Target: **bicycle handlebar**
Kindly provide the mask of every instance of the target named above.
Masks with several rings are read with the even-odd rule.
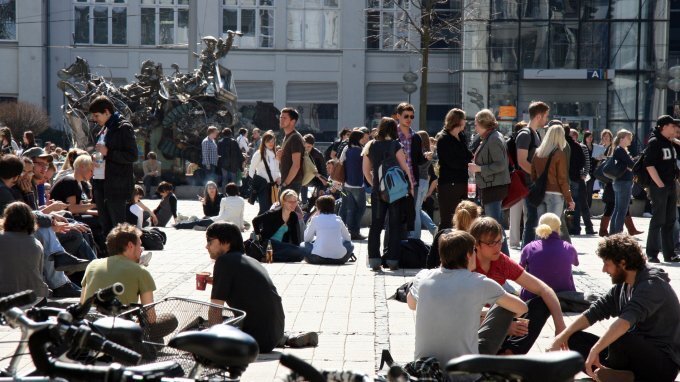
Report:
[[[0,313],[3,313],[8,310],[14,307],[24,306],[31,304],[35,301],[36,297],[32,290],[27,290],[22,292],[17,293],[4,297],[0,298]]]

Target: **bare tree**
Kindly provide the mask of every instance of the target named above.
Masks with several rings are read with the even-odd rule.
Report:
[[[36,136],[39,135],[48,129],[50,124],[48,115],[44,109],[38,106],[29,103],[18,101],[20,102],[8,102],[0,103],[0,123],[9,127],[14,137],[21,137],[24,131],[31,130]]]
[[[372,28],[369,24],[368,41],[382,39],[381,46],[391,45],[391,49],[410,51],[421,55],[421,65],[419,69],[421,80],[420,93],[419,128],[425,130],[427,122],[428,87],[429,57],[432,50],[439,46],[445,46],[449,52],[453,46],[460,45],[461,28],[464,12],[464,7],[469,7],[475,0],[382,0],[400,10],[401,19],[393,21],[403,24],[403,28],[393,28],[389,30]],[[380,4],[377,0],[369,1],[368,13],[371,13],[371,3]]]

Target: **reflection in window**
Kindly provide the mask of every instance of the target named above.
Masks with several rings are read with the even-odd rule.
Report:
[[[545,53],[548,51],[548,26],[547,22],[530,22],[528,23],[522,23],[521,36],[522,47],[521,54],[522,64],[523,68],[548,68],[548,54]]]
[[[365,126],[370,129],[377,128],[380,122],[381,118],[386,117],[390,117],[392,112],[396,109],[397,104],[366,104],[366,117]]]
[[[656,22],[641,22],[640,28],[641,32],[640,51],[640,70],[654,70],[658,67],[664,65],[668,62],[669,30],[669,23],[665,21],[660,21]]]
[[[222,13],[222,31],[225,36],[228,30],[241,31],[244,35],[235,38],[235,44],[242,48],[270,48],[274,47],[274,13],[273,0],[231,0],[224,0],[224,5]]]
[[[304,3],[299,1],[293,1],[288,4],[288,21],[287,32],[288,48],[299,49],[339,49],[340,22],[340,12],[338,9],[338,1],[326,0],[306,0]]]
[[[613,80],[609,90],[609,115],[608,119],[628,120],[636,118],[635,108],[637,95],[636,84],[636,75],[618,74],[616,76]]]
[[[163,45],[184,44],[188,42],[188,2],[185,0],[148,0],[143,2],[141,10],[142,25],[141,36],[141,41],[142,45]]]
[[[463,69],[487,69],[488,62],[487,45],[488,32],[487,31],[487,23],[482,21],[468,21],[464,23],[463,30],[463,45],[465,48],[463,51]]]
[[[16,0],[0,0],[0,40],[16,40]]]
[[[520,0],[520,13],[522,18],[526,19],[547,20],[549,17],[549,11],[550,9],[549,0]]]
[[[503,20],[507,19],[514,20],[518,19],[519,0],[492,0],[491,7],[491,18],[497,20]]]
[[[596,19],[598,20],[607,19],[609,11],[609,0],[582,0],[581,7],[582,5],[582,18],[588,20]]]
[[[616,69],[622,69],[637,70],[637,64],[638,24],[629,22],[611,22],[610,39],[610,67]]]
[[[643,0],[641,6],[641,19],[665,20],[669,17],[668,13],[669,7],[668,0]],[[677,6],[673,5],[672,8],[677,10]]]
[[[487,88],[488,84],[488,72],[463,72],[461,86],[463,90],[462,99],[463,97],[463,110],[465,110],[467,114],[473,116],[482,109],[486,108],[488,101],[488,92]]]
[[[518,38],[519,36],[518,23],[512,22],[505,23],[491,23],[489,43],[490,47],[490,70],[516,69],[518,62]]]
[[[125,5],[126,0],[110,0],[106,1],[98,0],[76,0],[74,7],[74,43],[81,44],[127,44],[127,9]],[[1,5],[3,0],[0,0]]]
[[[367,4],[366,19],[367,26],[366,33],[366,43],[367,49],[396,50],[402,50],[413,48],[412,43],[414,36],[413,32],[408,21],[405,5],[411,3],[408,1],[403,1],[398,4],[391,0],[369,0]]]
[[[333,141],[337,135],[338,129],[338,107],[337,103],[332,104],[312,103],[301,103],[289,102],[299,113],[299,120],[296,126],[299,132],[303,135],[309,133],[314,134],[318,141]]]
[[[579,0],[550,0],[551,19],[555,20],[574,19],[578,19],[579,15]]]
[[[576,68],[576,63],[578,44],[578,22],[566,22],[562,23],[556,22],[551,22],[550,45],[550,68]]]
[[[490,73],[489,86],[489,107],[497,114],[500,106],[517,106],[517,82],[518,84],[517,72],[499,72],[497,73]]]
[[[609,40],[609,30],[608,23],[604,22],[585,22],[581,23],[580,44],[581,53],[580,58],[580,68],[607,68],[607,51]]]
[[[640,9],[638,0],[611,0],[611,19],[634,19],[638,18]],[[642,0],[647,1],[649,0]]]

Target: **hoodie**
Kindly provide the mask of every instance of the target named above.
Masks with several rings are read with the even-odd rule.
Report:
[[[677,320],[680,315],[680,303],[669,282],[670,278],[664,270],[647,266],[637,273],[630,300],[626,292],[627,288],[625,283],[614,285],[610,291],[592,304],[584,314],[590,324],[612,317],[617,317],[628,321],[632,327],[628,331],[641,336],[656,346],[669,356],[676,365],[680,366],[680,325],[677,324]]]

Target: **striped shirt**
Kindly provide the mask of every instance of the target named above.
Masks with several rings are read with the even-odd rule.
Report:
[[[205,166],[216,166],[218,162],[218,157],[217,146],[214,140],[207,137],[202,141],[202,164]]]

